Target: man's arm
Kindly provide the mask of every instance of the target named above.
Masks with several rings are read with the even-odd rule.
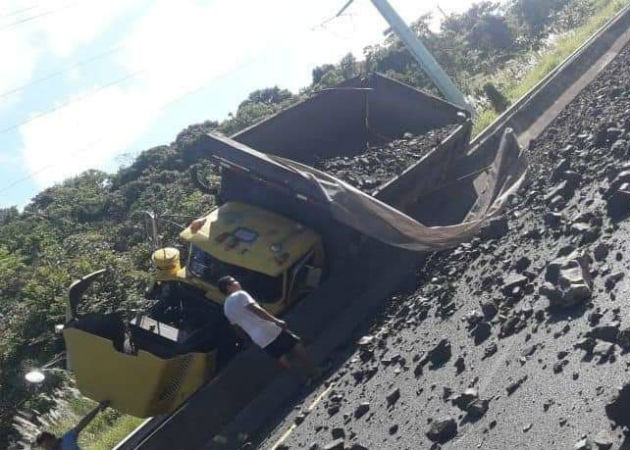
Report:
[[[286,328],[287,326],[286,322],[277,318],[268,312],[263,308],[256,303],[250,303],[245,306],[250,312],[263,319],[273,323],[282,328]]]
[[[93,420],[100,411],[105,409],[109,405],[109,401],[103,401],[95,408],[82,418],[80,422],[74,427],[74,431],[78,434]]]

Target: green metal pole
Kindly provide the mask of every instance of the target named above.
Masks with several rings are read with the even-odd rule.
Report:
[[[474,110],[468,103],[462,93],[442,68],[432,55],[391,6],[387,0],[371,0],[374,5],[404,43],[425,72],[448,101],[474,114]]]

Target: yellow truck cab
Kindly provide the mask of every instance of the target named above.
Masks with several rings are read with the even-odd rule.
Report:
[[[281,313],[296,300],[318,286],[323,271],[324,255],[321,237],[311,229],[280,215],[255,206],[239,202],[229,202],[214,210],[206,216],[204,225],[195,233],[188,227],[180,235],[181,240],[189,244],[188,260],[185,267],[181,267],[179,250],[172,248],[157,249],[151,257],[157,269],[157,284],[172,281],[181,281],[201,289],[209,300],[222,304],[225,296],[218,291],[217,282],[223,276],[230,275],[236,278],[266,309],[275,314]]]
[[[88,397],[96,401],[109,400],[115,409],[140,417],[147,417],[172,411],[217,373],[239,350],[238,341],[222,312],[223,296],[216,287],[217,280],[224,275],[232,275],[266,308],[274,314],[281,314],[293,303],[318,285],[322,274],[324,255],[321,237],[309,228],[278,214],[242,202],[228,202],[208,214],[202,228],[195,233],[188,228],[181,233],[180,238],[190,245],[186,267],[181,267],[179,250],[169,247],[156,250],[151,257],[156,267],[156,281],[149,297],[156,301],[149,309],[127,321],[117,314],[79,314],[77,308],[87,287],[102,271],[91,274],[71,286],[69,297],[69,321],[65,324],[64,332],[69,368],[73,370],[79,390]]]

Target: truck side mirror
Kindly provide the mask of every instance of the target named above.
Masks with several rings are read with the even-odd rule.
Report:
[[[68,321],[72,319],[76,318],[78,305],[82,300],[84,295],[87,290],[97,278],[106,272],[106,268],[101,270],[95,271],[72,283],[68,291],[68,296],[67,319]]]

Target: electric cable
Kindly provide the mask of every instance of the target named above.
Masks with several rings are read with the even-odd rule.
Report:
[[[28,7],[24,7],[13,11],[8,13],[1,14],[0,17],[1,18],[14,16],[33,9],[38,8],[42,6],[41,3],[39,4],[35,4]]]
[[[11,95],[26,89],[34,85],[61,75],[74,69],[91,63],[98,60],[109,56],[120,51],[125,46],[119,45],[105,51],[96,55],[79,61],[62,70],[57,71],[43,76],[23,85],[10,89],[0,93],[0,99]]]
[[[145,70],[140,70],[126,75],[113,81],[100,86],[97,88],[63,103],[48,110],[38,113],[23,121],[16,123],[4,128],[0,129],[0,135],[10,131],[11,131],[40,118],[65,108],[75,103],[80,102],[110,87],[123,83],[147,71]]]
[[[39,13],[35,15],[20,19],[0,27],[0,31],[6,30],[30,21],[54,14],[59,12],[70,8],[78,3],[77,1],[72,3],[68,4],[61,7]]]

